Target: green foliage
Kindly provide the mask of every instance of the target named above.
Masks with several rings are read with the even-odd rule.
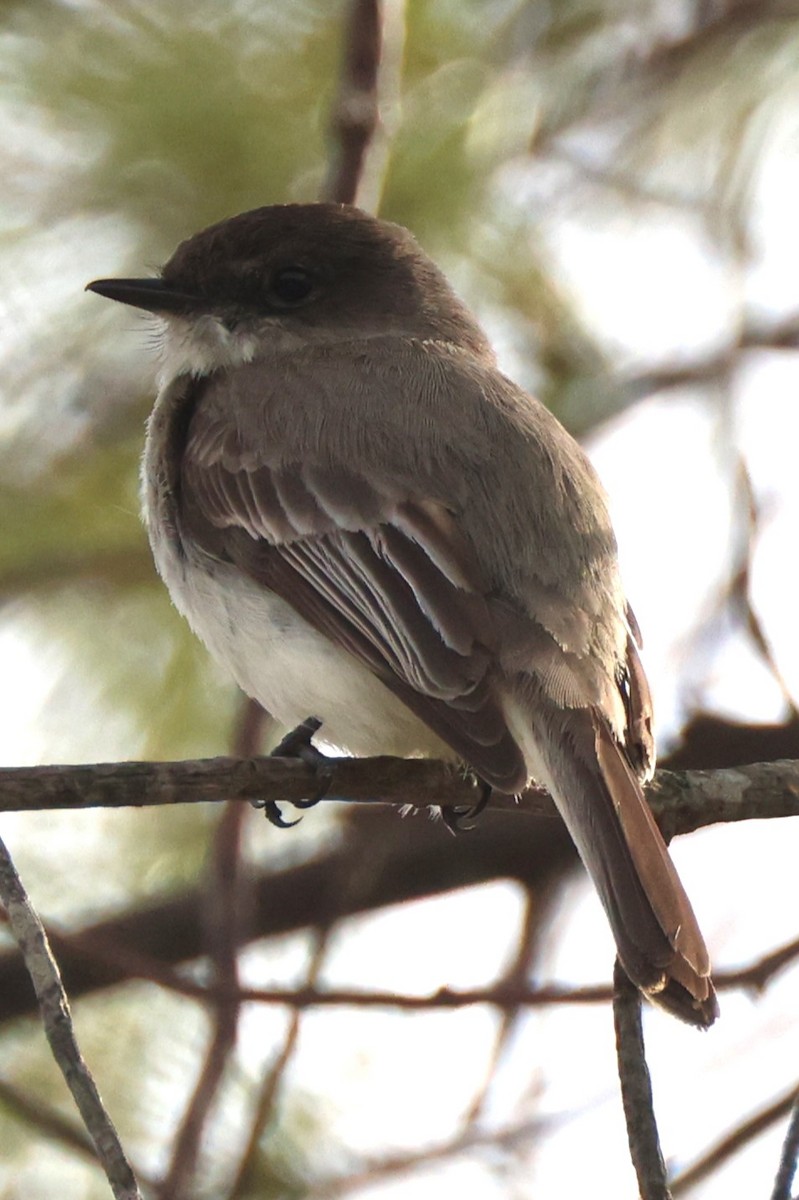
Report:
[[[324,142],[338,58],[342,5],[221,4],[214,0],[166,5],[156,2],[90,3],[77,7],[52,0],[50,4],[17,10],[6,68],[14,78],[18,95],[34,105],[51,131],[79,140],[84,149],[78,161],[64,170],[70,186],[62,202],[91,211],[124,212],[140,224],[149,255],[156,261],[170,252],[177,240],[230,212],[284,199],[304,176],[320,178],[324,168]]]

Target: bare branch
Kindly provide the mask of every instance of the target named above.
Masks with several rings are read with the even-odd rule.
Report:
[[[654,1112],[650,1078],[645,1056],[641,1015],[641,995],[637,987],[631,982],[617,958],[614,969],[613,1007],[619,1077],[631,1158],[639,1185],[641,1200],[672,1200],[666,1181],[666,1170],[662,1155]]]
[[[436,1009],[455,1009],[483,1004],[514,1014],[517,1009],[543,1006],[606,1003],[612,999],[612,988],[606,984],[577,987],[556,984],[536,986],[521,983],[509,984],[500,982],[481,988],[462,990],[443,987],[428,995],[408,994],[390,991],[351,989],[320,989],[307,985],[294,988],[242,988],[236,993],[241,1001],[284,1005],[299,1012],[308,1008],[348,1007],[400,1009],[406,1011],[424,1011]],[[179,981],[173,990],[191,997],[204,1000],[214,994],[204,985]]]
[[[797,1096],[797,1086],[795,1083],[787,1092],[754,1114],[717,1143],[692,1165],[674,1177],[671,1182],[672,1197],[683,1195],[718,1168],[723,1163],[789,1112],[794,1106]]]
[[[37,997],[45,1031],[55,1059],[63,1074],[94,1144],[97,1155],[117,1200],[141,1200],[141,1194],[112,1122],[104,1107],[95,1083],[76,1042],[68,1003],[57,964],[53,956],[43,927],[31,904],[4,843],[0,839],[0,896],[7,912],[10,929],[21,951]]]
[[[352,824],[353,844],[338,841],[319,856],[283,867],[273,863],[254,880],[254,902],[246,937],[250,940],[317,926],[334,915],[337,920],[386,906],[442,893],[499,878],[518,880],[522,886],[543,887],[578,861],[562,822],[547,821],[530,828],[530,837],[519,838],[515,821],[486,811],[475,834],[455,839],[440,823],[399,819],[369,808]],[[102,919],[74,935],[47,930],[72,998],[142,974],[147,978],[152,963],[169,976],[169,965],[189,961],[207,952],[204,933],[204,892],[191,886],[173,895],[153,897],[133,910]],[[0,951],[0,1021],[31,1011],[30,987],[17,952]],[[360,880],[357,895],[341,885],[349,878]]]
[[[781,947],[768,953],[745,968],[714,973],[714,982],[717,987],[723,989],[739,988],[750,989],[756,992],[762,992],[773,977],[799,957],[799,937]]]
[[[787,718],[784,722],[767,724],[732,721],[716,715],[695,712],[681,733],[680,741],[661,762],[661,767],[674,771],[738,767],[742,764],[796,759],[799,755],[799,719]]]
[[[755,649],[780,690],[791,720],[799,719],[799,710],[789,685],[776,659],[775,654],[759,616],[756,611],[752,594],[752,569],[760,531],[760,513],[752,482],[746,463],[741,456],[738,463],[737,479],[738,487],[737,507],[742,510],[738,522],[743,544],[739,548],[734,570],[724,600],[733,606],[750,637]]]
[[[263,1078],[258,1096],[250,1116],[250,1127],[239,1163],[228,1192],[229,1200],[235,1200],[244,1193],[261,1136],[275,1111],[278,1094],[297,1047],[301,1025],[302,1010],[295,1009],[289,1022],[282,1046]]]
[[[307,1200],[333,1200],[377,1181],[393,1177],[425,1165],[485,1147],[493,1151],[501,1150],[510,1151],[531,1144],[548,1130],[568,1119],[541,1116],[496,1131],[471,1129],[447,1141],[422,1150],[387,1157],[367,1163],[359,1170],[348,1175],[328,1179],[305,1194]]]
[[[128,968],[130,978],[147,979],[177,993],[205,1001],[236,995],[240,1002],[276,1003],[297,1010],[313,1007],[374,1007],[410,1010],[451,1009],[487,1003],[513,1017],[518,1009],[551,1005],[609,1003],[613,997],[612,986],[605,984],[575,986],[559,984],[530,985],[526,969],[513,967],[503,978],[486,987],[461,990],[444,987],[426,995],[359,989],[318,989],[309,981],[302,987],[264,989],[249,987],[234,989],[231,984],[207,985],[188,980],[154,960],[139,956],[134,959],[115,947],[97,948],[98,958],[114,963],[121,962]],[[776,975],[799,957],[799,937],[741,968],[714,972],[713,981],[717,990],[749,989],[761,994]]]
[[[736,341],[702,359],[671,367],[666,365],[655,371],[642,374],[620,382],[628,404],[656,392],[688,387],[708,386],[728,377],[737,364],[739,356],[743,351],[763,349],[799,349],[799,318],[794,314],[770,326],[754,323],[745,326]]]
[[[546,903],[539,890],[527,889],[525,900],[525,914],[517,945],[517,951],[508,969],[496,986],[500,991],[529,990],[528,981],[538,944],[543,922],[542,918]],[[502,1021],[495,1037],[494,1046],[487,1065],[484,1078],[476,1091],[464,1121],[464,1133],[478,1122],[484,1111],[489,1097],[491,1087],[499,1069],[504,1054],[511,1040],[522,1005],[502,1004]]]
[[[382,45],[382,17],[380,0],[353,0],[345,36],[344,59],[339,90],[332,121],[336,142],[333,164],[325,192],[325,198],[341,203],[356,204],[363,175],[367,151],[378,127],[378,76]]]
[[[304,799],[317,788],[313,771],[298,758],[245,758],[221,757],[210,759],[164,763],[126,762],[111,764],[0,769],[0,811],[33,811],[43,809],[76,809],[225,801],[232,799],[291,801]],[[476,802],[475,784],[461,770],[440,762],[382,757],[370,759],[331,758],[330,763],[333,779],[326,799],[344,799],[365,803],[385,803],[423,807],[428,805],[467,806]],[[539,811],[553,816],[554,808],[544,793],[538,791]],[[496,797],[496,808],[516,808],[513,799]]]
[[[229,1200],[237,1200],[245,1191],[247,1179],[260,1138],[276,1111],[278,1097],[290,1064],[295,1054],[299,1038],[303,1010],[297,1008],[293,1011],[281,1048],[264,1077],[252,1115],[249,1133],[239,1165],[228,1194]],[[319,931],[307,969],[305,986],[311,989],[315,987],[323,967],[329,944],[330,927]]]
[[[212,1109],[222,1088],[226,1071],[236,1044],[241,1001],[238,989],[238,950],[244,939],[242,935],[242,914],[247,908],[249,873],[241,857],[241,834],[245,811],[242,806],[229,802],[225,807],[214,835],[206,877],[205,931],[216,986],[207,998],[213,1003],[214,1027],[204,1062],[174,1141],[170,1164],[159,1190],[165,1200],[176,1200],[189,1195],[196,1175],[203,1137]],[[232,742],[235,755],[250,758],[257,752],[266,713],[255,701],[243,697]]]
[[[269,758],[219,758],[163,763],[132,762],[0,769],[0,811],[141,806],[246,799],[290,802],[305,798],[314,787],[314,772],[298,759]],[[646,795],[667,839],[715,823],[799,815],[799,761],[786,760],[712,771],[658,772]],[[379,757],[370,759],[330,758],[332,782],[325,800],[401,805],[415,808],[467,806],[475,802],[475,782],[460,769],[438,761]],[[495,813],[555,817],[556,809],[544,790],[530,787],[519,799],[495,794],[490,805]]]
[[[784,1141],[779,1166],[772,1193],[771,1200],[790,1200],[793,1181],[795,1175],[799,1153],[799,1095],[796,1096],[790,1122]]]

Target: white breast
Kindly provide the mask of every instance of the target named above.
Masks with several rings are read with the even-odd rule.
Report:
[[[168,370],[149,423],[142,467],[142,505],[155,562],[175,604],[219,664],[229,672],[245,693],[258,700],[281,724],[291,728],[310,716],[323,721],[318,739],[355,755],[385,754],[453,758],[452,751],[415,716],[362,664],[312,628],[286,602],[229,564],[221,563],[188,544],[180,554],[175,529],[176,518],[165,453],[172,419],[182,403],[192,377],[182,373],[170,378]],[[193,373],[198,375],[198,344],[220,356],[218,332],[213,325],[189,332],[185,344],[180,340],[181,327],[169,328],[169,344],[174,354],[182,346],[193,353]]]
[[[360,755],[387,754],[452,758],[452,752],[366,668],[307,624],[285,601],[240,573],[235,567],[207,560],[201,564],[179,557],[172,545],[151,528],[151,543],[159,571],[177,607],[220,665],[227,669],[245,693],[257,699],[281,724],[292,728],[311,715],[324,722],[318,738],[349,753]]]

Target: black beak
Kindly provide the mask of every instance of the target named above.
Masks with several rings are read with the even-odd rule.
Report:
[[[155,278],[132,279],[104,279],[93,281],[86,286],[86,290],[91,291],[101,296],[156,314],[166,313],[179,314],[198,311],[203,305],[199,298],[170,289],[161,279]]]

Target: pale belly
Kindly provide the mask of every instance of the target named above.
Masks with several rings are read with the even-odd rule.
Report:
[[[367,668],[313,629],[285,601],[224,564],[210,563],[208,570],[179,559],[169,546],[153,547],[157,565],[176,606],[219,664],[226,668],[246,694],[258,700],[281,724],[292,728],[311,715],[324,723],[316,739],[357,756],[385,754],[453,759],[453,752],[391,693]]]

